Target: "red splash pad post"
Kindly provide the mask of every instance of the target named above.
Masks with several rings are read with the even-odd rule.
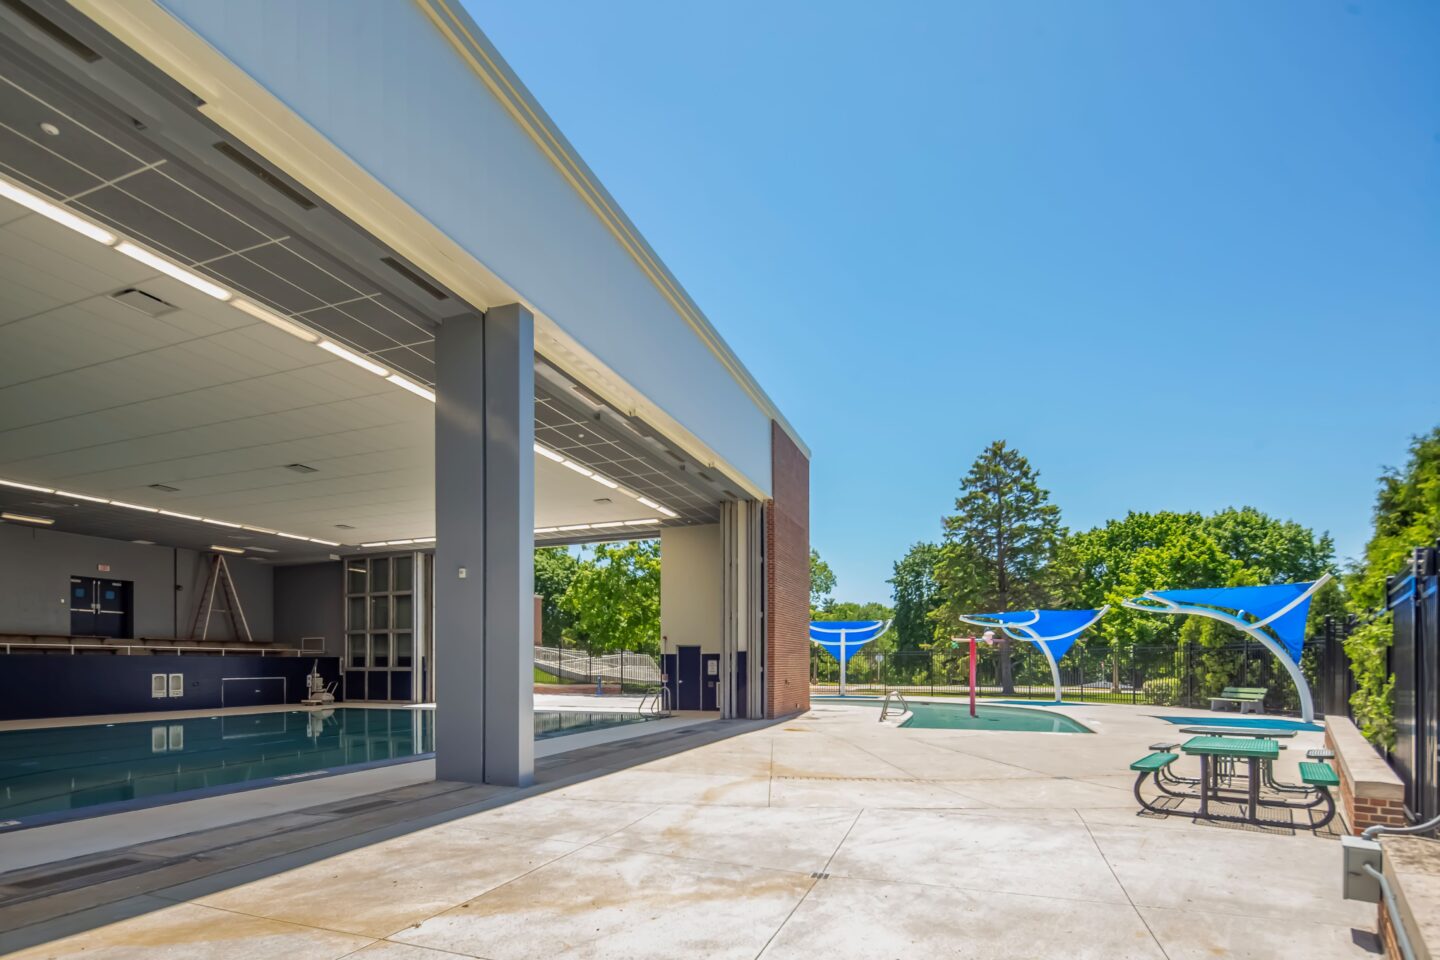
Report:
[[[976,638],[972,635],[969,639],[969,713],[972,718],[976,717],[977,644]]]

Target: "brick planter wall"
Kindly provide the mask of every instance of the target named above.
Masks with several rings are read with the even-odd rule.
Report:
[[[1334,763],[1340,780],[1339,799],[1340,812],[1351,833],[1358,835],[1369,826],[1378,824],[1404,826],[1406,822],[1403,811],[1404,786],[1398,777],[1362,735],[1352,721],[1343,717],[1327,717],[1324,743],[1337,754]]]
[[[809,709],[809,603],[810,599],[809,536],[809,460],[779,425],[772,422],[772,498],[765,509],[766,657],[765,716],[773,718]]]

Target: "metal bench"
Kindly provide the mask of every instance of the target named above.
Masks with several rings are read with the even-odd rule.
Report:
[[[1219,696],[1209,698],[1212,710],[1218,709],[1216,703],[1235,703],[1242,714],[1249,712],[1260,713],[1263,707],[1265,697],[1268,692],[1268,688],[1251,688],[1225,687]]]
[[[1329,760],[1335,758],[1335,752],[1330,748],[1313,748],[1306,751],[1306,758],[1313,760]]]

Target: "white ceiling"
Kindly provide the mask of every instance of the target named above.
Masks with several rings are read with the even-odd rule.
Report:
[[[0,199],[0,477],[351,544],[434,535],[432,404],[14,204]],[[545,458],[536,457],[536,527],[653,517],[655,512]],[[176,311],[154,318],[110,299],[109,294],[132,285],[177,306]],[[304,463],[318,471],[302,475],[285,467]],[[150,484],[173,485],[179,492],[156,491]]]

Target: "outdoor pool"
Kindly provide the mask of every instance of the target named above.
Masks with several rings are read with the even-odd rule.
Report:
[[[76,725],[0,732],[0,830],[66,818],[78,810],[90,814],[181,799],[179,793],[195,796],[316,777],[352,768],[402,762],[433,753],[436,713],[428,709],[337,709],[283,711],[123,723]],[[636,714],[536,710],[535,739],[546,739],[644,720]]]

